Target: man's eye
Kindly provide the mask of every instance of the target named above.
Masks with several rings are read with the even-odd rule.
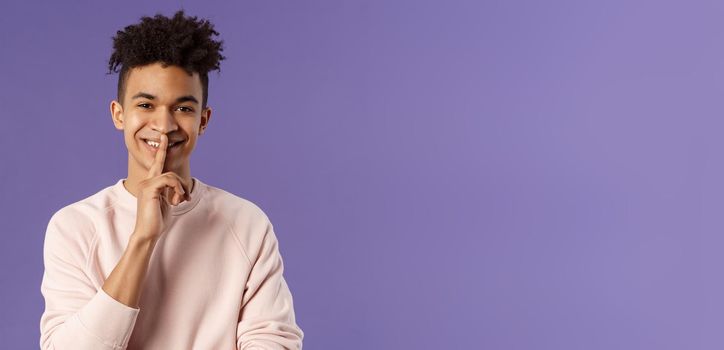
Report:
[[[189,107],[184,106],[181,106],[177,108],[181,110],[184,112],[193,112],[193,109]]]
[[[142,108],[146,108],[150,107],[150,104],[146,103],[142,103],[142,104],[137,105]]]

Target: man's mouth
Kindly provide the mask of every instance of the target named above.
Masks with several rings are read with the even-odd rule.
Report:
[[[154,140],[142,139],[145,144],[147,145],[150,150],[154,152],[157,151],[160,146],[160,142]],[[183,144],[183,140],[176,140],[178,141],[170,142],[168,146],[167,151],[175,150],[179,145]]]

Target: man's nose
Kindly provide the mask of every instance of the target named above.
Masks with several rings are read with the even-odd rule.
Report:
[[[173,115],[170,110],[162,109],[164,110],[159,109],[159,112],[154,115],[151,120],[152,128],[157,131],[163,133],[169,133],[177,129],[177,124]]]

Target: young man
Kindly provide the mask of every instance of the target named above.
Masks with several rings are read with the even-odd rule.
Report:
[[[190,157],[198,138],[210,124],[211,108],[207,106],[208,71],[219,69],[223,41],[214,41],[211,37],[219,34],[208,21],[186,16],[180,10],[171,19],[160,15],[141,18],[141,22],[117,33],[109,66],[111,73],[120,65],[117,99],[110,106],[113,123],[123,134],[128,153],[128,176],[90,196],[60,209],[50,218],[44,242],[44,272],[41,287],[46,306],[40,321],[41,349],[302,349],[303,332],[296,323],[291,293],[283,277],[283,264],[273,226],[263,211],[252,202],[202,182],[190,174]]]

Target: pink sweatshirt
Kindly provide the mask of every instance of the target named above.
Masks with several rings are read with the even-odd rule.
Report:
[[[263,211],[252,202],[193,178],[192,199],[172,208],[172,220],[167,230],[158,240],[150,260],[147,274],[138,309],[126,306],[105,293],[101,287],[121,257],[135,225],[136,199],[123,185],[123,179],[91,196],[60,209],[50,218],[44,241],[44,273],[40,290],[45,299],[45,309],[40,321],[40,344],[42,349],[175,349],[302,349],[303,332],[296,323],[291,292],[283,276],[283,264],[273,226]]]

